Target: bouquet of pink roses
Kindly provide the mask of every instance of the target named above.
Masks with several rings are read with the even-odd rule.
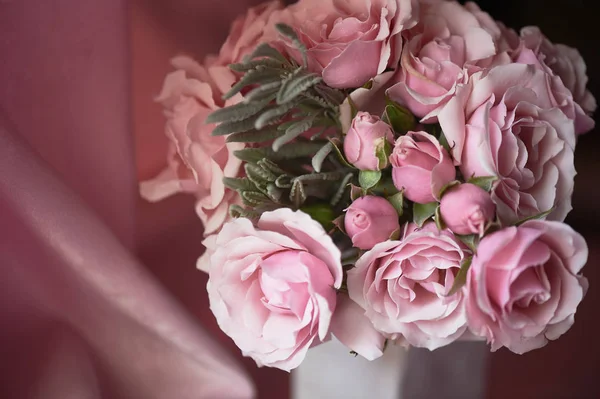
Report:
[[[537,28],[529,27],[516,34],[473,5],[441,0],[301,0],[287,8],[275,1],[251,9],[235,22],[219,54],[199,63],[182,56],[172,60],[177,71],[168,75],[158,99],[164,106],[170,143],[167,170],[140,186],[143,197],[155,201],[180,191],[195,194],[197,213],[205,225],[205,252],[197,266],[208,273],[210,306],[222,330],[256,363],[289,371],[301,363],[308,349],[334,336],[352,351],[370,360],[381,356],[388,343],[436,349],[459,339],[485,338],[494,350],[504,346],[518,354],[540,347],[564,334],[574,322],[574,314],[588,287],[580,272],[587,259],[587,245],[581,236],[563,222],[570,209],[574,182],[574,150],[578,135],[593,129],[594,99],[586,88],[585,64],[576,49],[550,42]]]

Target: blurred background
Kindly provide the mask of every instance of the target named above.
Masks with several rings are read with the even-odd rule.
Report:
[[[202,227],[195,216],[192,197],[178,196],[157,204],[149,204],[137,196],[135,181],[152,177],[163,168],[166,143],[161,108],[152,100],[159,92],[165,74],[170,71],[168,60],[176,54],[185,53],[198,57],[217,51],[227,34],[230,22],[250,5],[259,4],[260,0],[30,0],[0,0],[0,107],[39,155],[102,219],[125,247],[134,252],[143,264],[172,295],[240,362],[255,381],[260,399],[283,399],[289,396],[289,374],[273,369],[258,369],[252,360],[243,358],[230,339],[221,333],[209,309],[205,290],[206,276],[195,269],[195,261],[202,251],[200,243]],[[590,247],[590,259],[584,271],[591,287],[576,316],[576,323],[567,334],[543,349],[519,356],[502,349],[488,357],[486,397],[490,399],[569,398],[600,398],[600,320],[600,237],[600,189],[597,177],[600,170],[600,132],[598,128],[579,139],[575,160],[578,173],[572,211],[567,221],[586,238]],[[600,100],[600,34],[596,0],[478,0],[478,4],[495,18],[516,29],[529,25],[538,25],[551,40],[578,48],[587,62],[590,90]],[[11,301],[30,295],[37,287],[16,288],[0,297],[0,312],[6,325],[0,326],[0,398],[21,398],[26,396],[3,396],[4,388],[19,384],[26,388],[38,371],[32,353],[43,352],[48,338],[34,325],[25,325],[23,316],[11,309]],[[420,398],[435,380],[428,383],[413,381],[410,398]],[[15,349],[24,342],[29,345],[30,354]],[[423,362],[435,360],[432,354],[422,353]],[[450,389],[437,398],[457,397]],[[19,329],[11,331],[4,326],[19,323]],[[109,388],[101,397],[114,398]],[[100,382],[107,377],[100,372]],[[450,382],[438,381],[443,387]],[[135,153],[135,168],[131,160]]]

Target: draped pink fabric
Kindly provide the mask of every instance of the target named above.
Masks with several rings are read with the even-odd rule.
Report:
[[[234,15],[246,4],[241,0],[239,9],[217,1],[136,1],[131,4],[131,25],[128,20],[128,3],[121,0],[0,1],[0,258],[0,398],[250,398],[256,395],[256,387],[246,370],[252,370],[255,381],[275,381],[259,393],[262,398],[287,396],[286,375],[260,370],[241,357],[226,337],[220,334],[208,307],[205,291],[206,276],[195,270],[195,257],[201,253],[201,228],[188,198],[176,198],[159,205],[144,204],[137,194],[137,176],[152,174],[163,161],[162,117],[152,100],[168,67],[168,58],[179,51],[193,50],[198,57],[218,48]],[[171,26],[161,25],[165,16]]]

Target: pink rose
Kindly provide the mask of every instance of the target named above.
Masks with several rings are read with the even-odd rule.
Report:
[[[342,277],[341,255],[338,248],[320,225],[303,212],[283,208],[263,213],[255,228],[248,219],[238,218],[225,224],[215,239],[207,240],[210,257],[208,289],[211,309],[221,329],[232,338],[245,355],[253,358],[259,366],[265,365],[289,371],[301,363],[310,347],[327,339],[332,315],[336,306],[336,288],[341,287]]]
[[[575,173],[573,158],[573,151],[575,144],[574,123],[561,109],[552,89],[552,77],[534,66],[519,64],[496,66],[488,72],[473,75],[468,85],[446,105],[439,115],[440,124],[452,149],[452,154],[466,180],[473,176],[495,176],[499,179],[493,185],[492,198],[497,206],[497,213],[503,224],[509,224],[530,216],[554,209],[549,218],[562,221],[571,209],[571,198]]]
[[[399,225],[398,214],[394,207],[384,198],[375,196],[364,196],[355,200],[347,209],[344,220],[345,228],[346,232],[351,239],[354,247],[366,250],[381,242],[388,240],[393,232],[399,229]]]
[[[221,65],[225,65],[242,62],[245,56],[250,55],[260,43],[267,41],[273,37],[264,34],[272,30],[270,24],[274,23],[269,20],[272,14],[276,11],[283,9],[283,4],[279,1],[274,1],[269,1],[248,9],[245,15],[238,17],[233,23],[228,36],[220,51],[218,59]]]
[[[388,68],[396,69],[402,47],[401,32],[415,25],[418,14],[418,0],[367,0],[363,1],[323,0],[300,0],[275,16],[273,21],[286,23],[295,29],[307,49],[309,69],[322,74],[324,80],[327,85],[337,88],[354,88],[359,87]],[[299,61],[301,57],[290,46],[289,50],[292,56]]]
[[[414,224],[405,226],[405,234],[402,241],[387,241],[379,244],[359,258],[355,267],[348,272],[347,282],[350,298],[360,305],[376,329],[393,339],[404,338],[411,345],[432,350],[448,344],[460,337],[466,331],[466,319],[462,293],[458,292],[450,297],[446,296],[453,284],[462,261],[468,256],[463,247],[449,231],[439,232],[434,223],[428,223],[421,229],[416,229]]]
[[[494,220],[495,212],[495,206],[489,193],[474,184],[464,183],[450,189],[444,193],[440,203],[440,213],[444,222],[449,229],[456,234],[464,235],[475,234],[483,235],[485,227]]]
[[[403,50],[401,61],[401,69],[396,84],[387,91],[390,98],[407,107],[418,117],[429,123],[436,122],[435,111],[449,100],[456,90],[457,85],[465,82],[467,78],[465,65],[496,55],[496,45],[492,33],[499,34],[499,29],[491,18],[483,19],[487,14],[480,11],[475,15],[459,3],[452,1],[441,1],[427,7],[421,21],[415,29],[417,33],[409,39]],[[496,30],[491,33],[492,28]]]
[[[518,354],[544,346],[550,340],[554,340],[566,332],[574,322],[574,316],[577,306],[587,291],[588,280],[578,274],[587,260],[588,250],[584,239],[567,225],[558,222],[540,221],[529,221],[518,227],[509,227],[485,237],[481,242],[468,273],[466,291],[466,308],[469,327],[474,333],[486,337],[494,351],[503,346]]]
[[[387,166],[387,158],[382,166],[381,162],[377,155],[377,151],[382,151],[386,142],[393,143],[393,133],[391,127],[378,117],[365,112],[359,112],[354,118],[350,127],[344,139],[344,154],[349,162],[359,169],[364,170],[379,170]]]
[[[522,43],[521,48],[516,49],[513,57],[516,62],[536,65],[550,73],[558,76],[566,88],[571,92],[575,108],[566,114],[576,121],[576,133],[581,134],[592,130],[595,124],[593,119],[588,115],[594,112],[597,106],[595,98],[587,88],[588,78],[586,72],[586,64],[579,52],[575,49],[562,44],[554,44],[547,39],[537,27],[526,27],[521,30],[521,37]]]
[[[143,197],[151,201],[158,201],[178,192],[194,193],[197,199],[196,212],[204,224],[206,235],[219,229],[228,216],[229,204],[239,202],[238,194],[226,188],[222,181],[224,177],[237,177],[241,171],[241,161],[233,155],[234,151],[243,148],[242,143],[226,143],[224,137],[211,135],[215,125],[203,123],[207,116],[216,109],[239,101],[241,97],[237,96],[225,103],[221,99],[222,94],[232,86],[236,78],[227,67],[209,63],[201,65],[187,57],[177,57],[171,62],[178,70],[167,75],[161,93],[157,99],[163,106],[166,119],[165,131],[170,141],[168,167],[153,180],[141,183],[140,190]]]
[[[403,190],[405,198],[418,203],[427,203],[437,200],[441,188],[456,178],[456,170],[448,153],[440,144],[436,138],[425,132],[410,132],[398,138],[390,158],[393,169],[392,174],[394,185],[399,190]]]

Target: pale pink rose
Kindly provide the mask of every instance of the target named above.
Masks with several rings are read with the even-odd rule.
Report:
[[[233,151],[244,148],[242,143],[226,143],[224,136],[211,136],[215,125],[203,123],[207,116],[215,110],[238,101],[242,98],[238,96],[224,103],[220,97],[234,84],[236,78],[228,68],[209,62],[202,66],[188,57],[177,57],[171,62],[178,70],[167,75],[161,93],[156,99],[163,105],[166,118],[165,132],[170,140],[168,167],[153,180],[142,182],[140,188],[142,196],[151,201],[157,201],[179,192],[193,193],[197,197],[196,210],[205,227],[205,233],[209,234],[219,229],[228,216],[228,209],[230,204],[239,202],[239,195],[223,186],[223,177],[237,177],[241,172],[241,161],[233,155]]]
[[[389,158],[393,168],[392,173],[393,181],[396,188],[403,191],[406,198],[417,203],[427,203],[439,199],[439,191],[456,177],[456,171],[451,158],[447,151],[443,148],[435,137],[425,132],[409,132],[397,139],[393,152]]]
[[[294,28],[303,44],[307,47],[309,70],[321,73],[326,84],[336,88],[354,88],[359,87],[388,68],[396,69],[402,48],[402,32],[416,25],[418,14],[418,0],[300,0],[279,13],[275,13],[273,20],[287,24]],[[290,42],[287,50],[298,61],[302,60],[299,53],[293,50]]]
[[[245,56],[250,55],[260,43],[267,41],[272,38],[272,25],[275,21],[270,21],[271,15],[276,11],[284,8],[281,1],[276,0],[266,2],[250,8],[247,10],[246,14],[240,16],[233,22],[228,36],[219,53],[218,60],[223,65],[242,62]],[[271,35],[267,34],[271,31]]]
[[[519,354],[544,346],[550,340],[554,340],[566,332],[574,322],[574,315],[578,305],[587,291],[588,281],[578,273],[587,261],[588,249],[583,237],[567,225],[558,222],[540,221],[529,221],[518,227],[509,227],[485,237],[479,245],[468,274],[465,292],[467,316],[469,327],[474,333],[487,338],[494,351],[503,346]]]
[[[357,168],[363,170],[379,170],[387,166],[387,159],[384,165],[380,165],[380,161],[377,155],[377,150],[382,151],[386,142],[393,144],[393,133],[391,127],[378,117],[365,112],[358,112],[352,121],[352,123],[344,139],[344,144],[343,149],[347,160]]]
[[[357,199],[347,208],[344,220],[345,231],[352,240],[353,246],[365,250],[370,249],[375,245],[389,239],[392,233],[400,229],[398,214],[394,207],[384,198],[375,196],[364,196]]]
[[[426,123],[436,122],[435,111],[449,100],[456,90],[457,85],[464,83],[468,77],[466,65],[473,65],[478,61],[494,56],[496,52],[496,45],[494,35],[500,36],[500,29],[488,15],[480,11],[475,15],[456,1],[439,1],[426,8],[419,24],[412,32],[412,36],[404,47],[401,59],[401,67],[396,84],[386,91],[390,98],[405,106]]]
[[[466,331],[466,318],[463,300],[463,295],[460,291],[451,296],[447,296],[463,261],[468,255],[464,248],[448,230],[439,232],[433,222],[427,224],[421,229],[416,229],[414,224],[406,225],[403,241],[388,241],[378,244],[371,250],[361,256],[353,269],[349,270],[347,281],[350,298],[362,307],[376,329],[392,339],[404,338],[411,345],[432,350],[448,344],[459,338]]]
[[[595,98],[587,88],[588,79],[586,71],[586,65],[580,53],[575,49],[562,44],[554,44],[547,39],[537,27],[526,27],[521,30],[521,47],[516,49],[513,55],[513,59],[518,62],[536,65],[550,73],[558,76],[566,88],[572,93],[573,109],[567,109],[566,114],[576,121],[576,134],[583,134],[593,129],[595,122],[589,115],[595,111],[597,106]]]
[[[552,76],[531,65],[517,64],[496,66],[488,72],[474,74],[469,83],[444,108],[439,115],[439,121],[452,150],[452,155],[466,179],[476,176],[497,176],[492,192],[492,198],[497,206],[497,213],[503,224],[510,224],[522,219],[553,209],[549,219],[562,221],[570,210],[575,172],[573,160],[575,141],[574,122],[562,111],[552,86]]]
[[[449,229],[456,234],[464,235],[475,234],[483,235],[485,227],[494,220],[495,214],[495,206],[489,193],[474,184],[464,183],[450,189],[444,193],[440,203],[440,213],[444,222]]]
[[[342,282],[341,252],[320,224],[301,211],[293,211],[288,208],[282,208],[274,211],[263,213],[255,228],[249,219],[238,218],[226,223],[216,237],[205,241],[210,255],[208,290],[211,308],[221,329],[234,340],[245,356],[252,357],[259,366],[269,366],[288,371],[298,366],[304,358],[308,349],[328,338],[331,318],[336,306],[336,290]]]

